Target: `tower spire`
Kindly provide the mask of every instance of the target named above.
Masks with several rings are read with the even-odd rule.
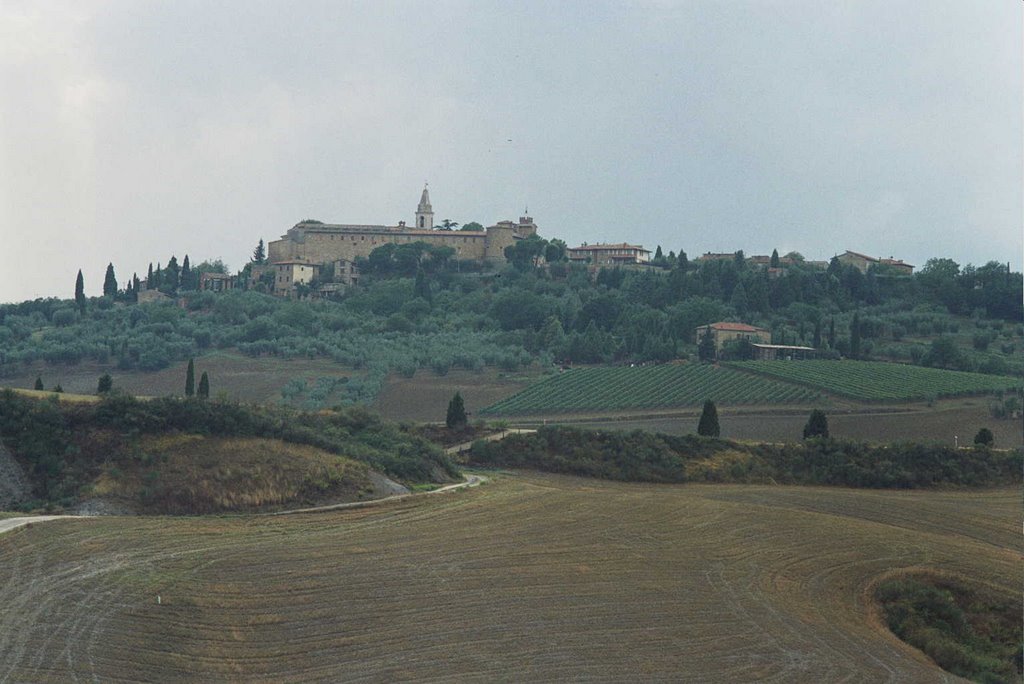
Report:
[[[420,229],[433,229],[433,213],[430,201],[428,188],[428,184],[425,180],[424,186],[419,203],[417,207],[416,214],[415,226]]]

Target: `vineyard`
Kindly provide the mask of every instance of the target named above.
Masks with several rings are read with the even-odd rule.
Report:
[[[815,360],[811,361],[748,361],[730,363],[730,367],[784,381],[795,383],[857,400],[868,401],[907,400],[962,396],[1002,391],[1019,390],[1024,384],[1019,378],[965,372],[881,362]]]
[[[541,381],[516,394],[481,411],[485,415],[501,415],[611,411],[625,409],[654,409],[698,406],[707,398],[724,405],[785,404],[803,404],[817,402],[822,396],[815,390],[728,368],[694,364],[690,365],[661,365],[641,367],[614,367],[577,369],[564,372]]]

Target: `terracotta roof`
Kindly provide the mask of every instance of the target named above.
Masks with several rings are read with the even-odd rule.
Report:
[[[716,330],[740,332],[769,332],[768,330],[742,323],[730,322],[716,322],[704,327],[709,327]]]
[[[646,250],[640,245],[631,245],[627,243],[617,243],[615,244],[605,244],[583,245],[573,248],[569,248],[569,251],[592,251],[605,250],[630,249],[650,253],[650,250]]]

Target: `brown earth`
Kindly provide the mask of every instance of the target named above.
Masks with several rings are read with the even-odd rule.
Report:
[[[963,577],[1015,596],[1022,581],[1018,490],[975,492],[903,492],[791,487],[624,484],[531,474],[501,477],[472,490],[335,513],[276,517],[114,518],[48,522],[0,535],[0,681],[128,680],[261,681],[558,681],[574,679],[613,681],[934,682],[944,677],[934,664],[890,634],[875,618],[870,584],[885,573],[927,568]]]
[[[224,393],[230,398],[251,402],[279,402],[281,398],[280,390],[293,378],[305,378],[311,384],[318,377],[358,377],[364,374],[325,358],[310,359],[306,358],[286,359],[272,356],[250,357],[233,351],[215,351],[195,359],[196,383],[204,370],[209,374],[212,395]],[[46,364],[39,362],[20,369],[18,373],[0,378],[0,385],[18,388],[33,388],[37,375],[42,378],[45,388],[49,389],[59,383],[69,393],[95,394],[99,377],[107,372],[112,376],[115,388],[137,396],[184,395],[187,361],[178,362],[162,370],[153,372],[121,371],[111,364],[99,364],[91,361],[68,366]]]
[[[1024,445],[1024,423],[1019,419],[995,419],[990,415],[987,400],[980,398],[938,402],[934,407],[897,405],[866,408],[850,412],[827,412],[830,434],[835,437],[872,442],[890,442],[911,441],[953,445],[958,438],[960,445],[970,445],[980,427],[988,427],[994,434],[996,446],[1013,447]],[[719,417],[722,438],[776,442],[801,440],[810,408],[799,412],[790,410],[754,412],[719,409]],[[573,424],[587,427],[620,430],[641,430],[674,434],[695,433],[700,413],[688,412],[674,415],[618,418],[605,416],[581,417],[548,420],[552,424]]]
[[[498,401],[521,391],[540,376],[539,371],[531,370],[510,373],[487,367],[482,373],[466,370],[451,370],[446,376],[439,376],[429,370],[421,369],[411,379],[392,374],[373,406],[387,419],[398,421],[423,422],[441,422],[445,420],[448,403],[457,391],[462,394],[469,419],[473,420],[478,411]]]

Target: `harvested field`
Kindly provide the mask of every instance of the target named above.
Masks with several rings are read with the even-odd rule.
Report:
[[[1020,419],[992,419],[986,402],[981,399],[955,401],[948,405],[938,404],[933,408],[918,406],[905,411],[884,411],[844,413],[826,411],[831,435],[840,438],[879,443],[911,441],[952,445],[957,437],[961,444],[970,444],[980,427],[989,427],[994,434],[996,446],[1009,448],[1024,445],[1024,425]],[[719,411],[721,436],[728,439],[777,442],[801,440],[808,413],[783,413],[779,412],[751,413]],[[617,419],[604,417],[582,420],[572,418],[546,421],[552,423],[573,424],[596,429],[629,430],[637,429],[670,434],[696,433],[699,414]]]
[[[454,369],[444,376],[439,376],[428,370],[421,369],[411,378],[394,375],[390,376],[384,388],[373,405],[386,419],[400,421],[444,422],[449,402],[456,392],[461,392],[471,419],[484,407],[520,392],[540,375],[537,371],[502,372],[492,368],[486,368],[482,372]]]
[[[359,377],[364,374],[325,358],[309,359],[305,358],[287,359],[269,356],[253,357],[231,351],[215,351],[195,358],[197,378],[204,371],[209,373],[212,395],[224,393],[231,398],[253,402],[276,403],[282,400],[281,389],[294,378],[305,378],[310,384],[320,377]],[[32,388],[37,376],[41,376],[47,389],[60,382],[66,392],[76,392],[87,395],[95,394],[98,378],[108,372],[112,377],[116,388],[138,396],[156,396],[183,395],[187,362],[182,361],[156,372],[132,371],[121,371],[113,364],[98,364],[91,361],[69,366],[37,363],[23,369],[18,374],[0,378],[0,384],[12,387]]]
[[[870,586],[883,575],[924,567],[967,577],[1017,596],[1022,579],[1018,490],[913,493],[760,486],[654,486],[519,474],[467,491],[336,513],[265,518],[112,518],[44,523],[0,536],[0,681],[99,679],[294,681],[523,680],[806,681],[937,681],[944,673],[888,632],[875,617]]]

